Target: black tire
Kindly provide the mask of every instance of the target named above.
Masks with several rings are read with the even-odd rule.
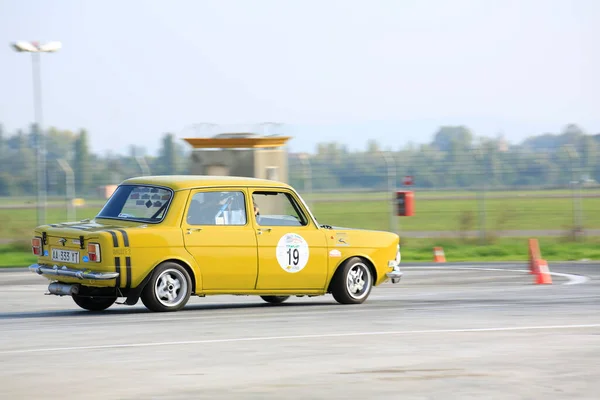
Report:
[[[356,257],[352,257],[345,262],[337,270],[331,283],[330,290],[335,300],[341,304],[359,304],[364,302],[368,297],[371,291],[373,283],[373,275],[371,270],[367,263],[360,258]],[[356,273],[356,276],[351,276]]]
[[[110,307],[116,302],[117,298],[115,297],[89,297],[76,295],[72,295],[74,302],[80,307],[87,310],[92,311],[102,311]]]
[[[192,289],[192,284],[190,276],[184,267],[174,262],[166,262],[156,267],[150,279],[144,288],[141,295],[141,299],[143,303],[150,311],[161,312],[177,311],[183,308],[187,303],[191,295]],[[169,296],[176,296],[170,300]]]
[[[265,301],[269,303],[278,304],[282,303],[288,299],[289,299],[290,296],[261,296],[261,298]]]

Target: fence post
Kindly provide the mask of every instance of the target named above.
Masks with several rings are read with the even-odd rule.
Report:
[[[73,201],[75,197],[74,180],[74,173],[68,162],[64,159],[58,159],[57,161],[59,165],[65,174],[66,190],[65,194],[66,196],[67,218],[68,221],[75,221],[76,217],[75,207]]]
[[[486,176],[484,171],[486,170],[483,166],[484,156],[482,148],[480,147],[475,149],[475,158],[478,164],[476,169],[480,171],[479,173],[481,178],[477,179],[478,195],[476,196],[478,200],[477,202],[479,207],[478,217],[479,223],[479,235],[481,244],[485,244],[486,238],[486,208],[485,204],[486,182]]]
[[[303,189],[305,193],[304,197],[306,202],[308,206],[312,211],[312,203],[311,199],[312,195],[312,170],[311,166],[310,161],[307,154],[303,153],[298,156],[304,168],[303,167],[304,174]]]
[[[143,175],[146,176],[150,175],[150,169],[146,161],[146,158],[142,156],[135,156],[135,158],[141,170]]]
[[[398,220],[396,214],[395,202],[396,176],[396,167],[394,157],[387,152],[382,151],[381,153],[385,161],[387,168],[387,187],[388,195],[390,198],[389,202],[390,208],[390,231],[399,234],[398,227]]]
[[[574,146],[570,145],[567,150],[567,153],[569,157],[571,173],[571,180],[570,184],[572,196],[573,225],[573,231],[572,233],[577,240],[580,232],[580,230],[583,231],[582,220],[582,211],[581,177],[577,178],[576,174],[577,170],[576,166],[574,164],[575,160],[578,159],[578,154]],[[580,190],[576,190],[578,186]]]

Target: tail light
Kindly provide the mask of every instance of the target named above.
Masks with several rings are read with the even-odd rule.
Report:
[[[100,249],[100,245],[96,243],[89,243],[87,247],[89,260],[92,262],[100,262],[101,258]]]
[[[40,237],[35,237],[31,239],[32,249],[33,254],[37,256],[41,256],[42,254],[42,238]]]

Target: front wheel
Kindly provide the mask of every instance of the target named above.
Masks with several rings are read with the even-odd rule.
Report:
[[[192,284],[191,279],[187,271],[181,265],[172,262],[168,262],[158,266],[153,272],[150,280],[144,288],[142,292],[141,299],[143,303],[149,310],[158,312],[175,311],[182,309],[188,301],[191,295]]]
[[[277,304],[282,303],[288,299],[289,299],[290,296],[261,296],[261,298],[265,301],[269,303]]]
[[[92,311],[100,311],[104,310],[108,308],[115,303],[117,297],[89,297],[77,295],[73,294],[72,297],[75,303],[80,307],[87,310]]]
[[[372,288],[373,282],[372,272],[368,265],[361,259],[357,257],[352,257],[345,262],[337,271],[332,282],[331,291],[334,298],[338,303],[345,304],[359,304],[364,302],[370,294]]]

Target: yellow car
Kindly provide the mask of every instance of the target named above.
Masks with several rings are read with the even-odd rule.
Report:
[[[372,287],[387,281],[399,282],[401,278],[399,237],[395,233],[331,227],[319,224],[299,194],[290,186],[281,182],[251,178],[199,176],[147,176],[128,179],[120,184],[93,220],[44,225],[36,228],[32,240],[32,250],[39,260],[28,269],[51,280],[48,289],[50,294],[71,296],[77,305],[88,310],[99,311],[108,308],[120,298],[126,298],[121,304],[134,305],[140,298],[145,306],[151,311],[175,311],[184,307],[192,295],[200,296],[224,294],[235,295],[258,295],[268,303],[280,303],[292,296],[318,296],[331,293],[337,302],[344,304],[363,303],[370,294]]]

